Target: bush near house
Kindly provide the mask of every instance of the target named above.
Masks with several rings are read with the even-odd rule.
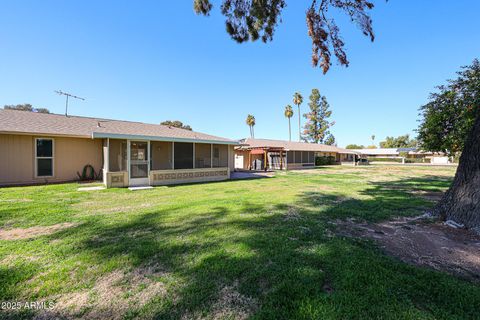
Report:
[[[401,163],[402,161],[402,159],[398,158],[386,158],[374,157],[369,157],[367,158],[369,162],[392,162]]]
[[[426,158],[406,158],[405,161],[405,163],[431,163],[431,160]]]
[[[317,156],[315,159],[315,165],[318,166],[328,165],[332,165],[336,163],[336,158],[333,156]]]

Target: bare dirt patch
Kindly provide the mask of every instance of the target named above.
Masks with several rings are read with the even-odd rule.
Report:
[[[353,218],[345,221],[336,221],[337,233],[343,236],[356,237],[362,237],[374,240],[388,254],[396,257],[405,262],[448,272],[480,283],[480,237],[467,230],[453,228],[435,220],[416,217],[418,218],[403,218],[375,224],[355,221]]]
[[[166,294],[166,290],[163,283],[158,278],[168,275],[158,264],[154,263],[142,266],[129,271],[117,270],[107,274],[98,279],[95,284],[91,289],[50,297],[44,301],[55,301],[55,307],[51,310],[40,311],[34,319],[50,319],[54,318],[69,319],[122,319],[128,311],[139,309],[154,298],[158,296],[162,296]]]
[[[60,223],[55,225],[45,226],[38,226],[27,228],[5,229],[0,229],[0,240],[20,240],[34,238],[40,236],[49,235],[61,230],[72,227],[78,225],[74,223]]]

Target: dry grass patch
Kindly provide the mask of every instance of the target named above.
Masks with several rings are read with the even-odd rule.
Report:
[[[0,229],[0,240],[21,240],[33,238],[40,236],[49,235],[61,230],[69,228],[78,225],[74,223],[60,223],[55,225],[45,226],[39,226],[27,228],[5,229]]]
[[[41,319],[64,318],[71,319],[75,318],[88,319],[121,319],[130,311],[139,309],[156,297],[166,295],[165,285],[158,278],[169,275],[156,263],[136,268],[129,272],[121,270],[116,270],[105,275],[99,278],[91,289],[54,296],[46,298],[45,301],[55,301],[55,307],[51,310],[46,310],[41,312],[36,315],[36,319]]]

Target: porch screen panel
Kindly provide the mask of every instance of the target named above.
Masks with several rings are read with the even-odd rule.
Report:
[[[172,142],[167,142],[153,141],[150,143],[151,147],[151,170],[168,170],[172,169]]]
[[[193,143],[179,143],[175,142],[174,147],[174,169],[193,169]]]
[[[214,143],[213,148],[213,167],[228,167],[228,145],[215,145]]]
[[[314,157],[314,152],[309,152],[309,163],[313,163],[315,162]]]
[[[302,151],[302,163],[308,163],[309,159],[308,161],[309,158],[308,153],[307,151]]]
[[[195,146],[195,168],[210,168],[211,166],[211,144],[196,143]]]
[[[295,163],[294,160],[294,153],[292,151],[288,151],[287,154],[287,163]]]
[[[127,141],[125,140],[113,139],[109,139],[109,171],[114,172],[127,171]]]
[[[295,163],[301,163],[302,156],[300,151],[295,151],[295,156],[294,154],[295,160],[294,164]]]

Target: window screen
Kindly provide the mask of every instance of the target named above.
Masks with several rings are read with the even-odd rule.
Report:
[[[308,153],[307,151],[302,151],[302,163],[308,163],[309,159],[308,161],[309,158]]]
[[[290,163],[294,163],[294,153],[292,151],[288,151],[287,154],[287,162]]]
[[[211,161],[211,144],[207,144],[197,143],[195,145],[195,168],[210,168],[212,164]]]
[[[213,167],[228,167],[228,146],[226,145],[213,145]]]
[[[193,169],[193,143],[174,143],[174,169]]]

